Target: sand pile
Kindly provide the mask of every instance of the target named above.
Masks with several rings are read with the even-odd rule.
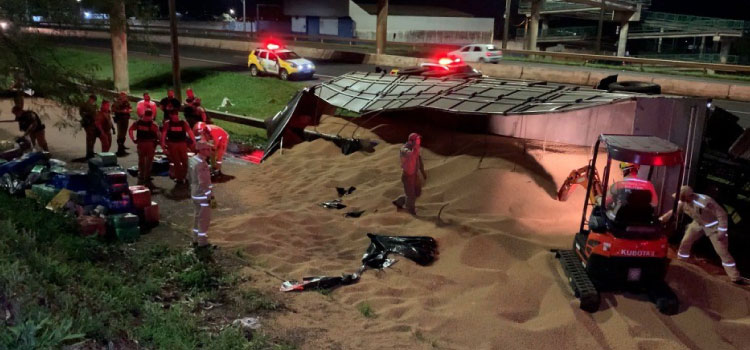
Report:
[[[400,145],[383,141],[387,124],[373,132],[337,118],[324,119],[317,131],[378,141],[375,151],[344,156],[332,143],[322,140],[301,144],[274,156],[260,167],[254,169],[236,205],[249,208],[248,214],[230,217],[215,225],[216,239],[221,245],[242,247],[268,270],[284,278],[295,279],[312,275],[334,275],[355,270],[368,243],[366,232],[394,235],[430,235],[440,242],[440,258],[434,265],[424,268],[404,259],[384,273],[367,272],[358,284],[333,291],[333,298],[354,314],[356,305],[367,302],[379,317],[373,320],[362,320],[318,302],[314,293],[289,296],[301,315],[280,318],[282,327],[319,321],[318,336],[308,340],[307,349],[319,349],[334,341],[345,349],[418,348],[428,345],[454,349],[587,348],[621,349],[742,348],[750,347],[745,330],[750,330],[747,291],[705,276],[693,265],[677,264],[668,278],[684,302],[683,312],[671,318],[658,314],[653,305],[634,295],[605,294],[601,312],[591,315],[580,310],[549,248],[568,248],[579,223],[584,191],[578,190],[567,203],[553,200],[554,192],[572,168],[586,164],[589,149],[561,149],[492,136],[455,135],[437,130],[423,130],[425,162],[428,178],[417,207],[418,217],[396,212],[390,202],[401,192],[398,152]],[[336,198],[335,187],[357,186],[356,192],[343,198],[348,207],[341,211],[321,209],[316,203]],[[361,219],[343,218],[343,213],[349,209],[367,210]]]
[[[225,164],[225,172],[237,178],[216,188],[220,206],[210,232],[212,241],[228,251],[241,250],[255,265],[252,271],[265,270],[249,282],[275,293],[282,279],[296,279],[312,275],[336,275],[355,270],[369,242],[366,232],[393,235],[429,235],[439,240],[440,257],[432,266],[423,267],[403,258],[386,272],[367,271],[359,283],[341,288],[328,295],[312,292],[282,295],[290,311],[264,321],[264,326],[303,340],[303,349],[610,349],[750,349],[750,292],[727,283],[725,276],[710,276],[694,265],[674,261],[668,279],[683,304],[680,314],[670,317],[659,314],[652,304],[632,294],[604,294],[601,310],[594,314],[582,312],[549,248],[568,248],[578,227],[584,193],[578,189],[564,204],[553,199],[555,191],[571,169],[587,163],[588,149],[564,149],[499,137],[462,135],[415,126],[424,136],[423,156],[429,178],[417,203],[418,217],[396,212],[390,201],[401,193],[398,151],[407,131],[386,124],[359,127],[335,118],[325,119],[318,131],[367,138],[380,142],[372,153],[359,152],[345,157],[331,142],[319,140],[276,153],[262,166]],[[337,198],[335,187],[357,187],[353,194],[342,197],[347,208],[339,211],[320,208],[316,203]],[[378,317],[366,319],[356,307],[367,303]],[[367,210],[360,219],[345,218],[342,213],[350,209]],[[188,221],[192,211],[186,200],[184,212],[167,219]],[[1,129],[13,130],[14,124],[0,124]],[[60,143],[50,143],[54,152]]]

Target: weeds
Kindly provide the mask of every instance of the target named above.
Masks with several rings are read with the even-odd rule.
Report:
[[[376,318],[377,316],[369,303],[365,302],[362,302],[357,305],[357,308],[362,315],[367,318]]]
[[[0,192],[0,265],[0,345],[0,349],[56,349],[87,339],[102,344],[112,341],[138,342],[144,348],[187,349],[221,349],[220,344],[227,345],[222,349],[273,349],[277,346],[267,338],[254,334],[249,341],[243,332],[227,329],[219,331],[205,326],[200,314],[192,312],[205,303],[227,304],[233,298],[227,295],[237,280],[216,264],[201,263],[194,255],[162,245],[144,246],[133,249],[77,235],[77,228],[70,219],[46,210],[31,200],[14,198]],[[257,292],[245,291],[241,297],[243,303],[236,306],[258,310],[277,310],[281,305]]]

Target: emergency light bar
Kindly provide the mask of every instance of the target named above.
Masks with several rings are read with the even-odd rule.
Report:
[[[267,49],[270,50],[276,50],[280,48],[281,47],[277,44],[273,43],[268,43],[266,46]]]

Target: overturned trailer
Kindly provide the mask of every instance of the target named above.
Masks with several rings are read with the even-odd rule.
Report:
[[[266,121],[269,139],[263,158],[268,156],[283,143],[288,146],[311,137],[304,127],[318,124],[323,114],[338,115],[350,119],[354,124],[375,119],[386,120],[392,123],[405,122],[420,124],[465,133],[490,134],[572,145],[591,146],[601,134],[650,135],[668,140],[680,146],[686,153],[684,184],[692,184],[696,173],[708,103],[707,99],[606,92],[601,90],[529,81],[507,80],[483,77],[432,77],[375,73],[352,72],[303,90],[294,97],[283,111]],[[654,174],[653,178],[664,207],[670,207],[672,203],[671,193],[660,193],[675,187],[659,174]],[[335,135],[316,135],[334,139],[349,150],[356,149],[357,140]]]

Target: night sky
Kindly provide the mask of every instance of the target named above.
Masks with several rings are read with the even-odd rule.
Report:
[[[658,11],[724,18],[750,20],[750,12],[744,8],[750,7],[750,1],[743,0],[652,0],[651,10]],[[503,10],[504,0],[389,0],[394,4],[405,4],[420,5],[443,6],[482,16],[494,15],[496,18]],[[177,2],[178,11],[196,15],[206,14],[211,15],[218,15],[232,7],[241,14],[241,0],[215,0],[211,1],[199,0],[181,0]],[[281,4],[282,0],[246,0],[248,16],[254,16],[256,3],[274,3]],[[167,8],[167,0],[152,0],[156,3],[160,4],[163,9]],[[377,0],[359,0],[368,3],[375,3]],[[312,1],[310,0],[298,0],[302,1]]]

